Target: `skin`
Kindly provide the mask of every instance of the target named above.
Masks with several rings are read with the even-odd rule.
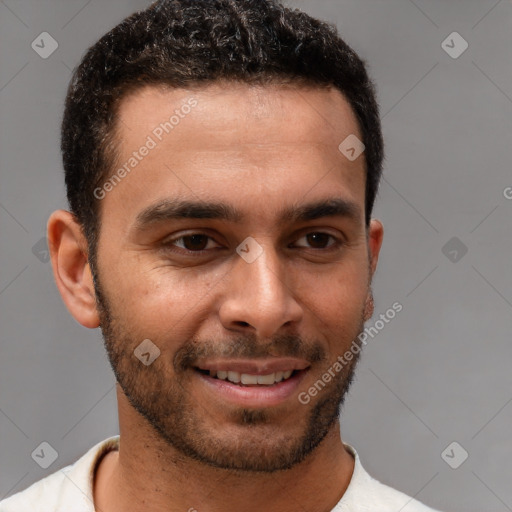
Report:
[[[305,406],[298,401],[297,394],[308,390],[352,343],[374,311],[370,285],[383,239],[383,224],[373,218],[367,228],[364,217],[365,191],[364,154],[351,163],[337,148],[350,133],[362,138],[353,112],[341,93],[333,89],[265,85],[218,84],[192,90],[145,87],[123,99],[119,113],[120,166],[145,142],[152,130],[193,97],[198,103],[101,202],[102,223],[97,253],[96,290],[88,261],[87,244],[74,217],[63,209],[53,213],[48,223],[48,237],[56,283],[68,309],[77,321],[87,328],[102,327],[109,355],[118,379],[117,390],[121,450],[109,453],[99,465],[94,484],[95,507],[99,512],[217,510],[320,512],[331,510],[346,491],[355,463],[341,443],[337,408],[347,390],[355,364],[350,364]],[[252,355],[259,362],[290,356],[309,363],[294,393],[277,405],[243,407],[228,401],[207,386],[194,368],[175,363],[188,349],[193,362],[198,363],[198,348],[206,348],[216,357]],[[136,230],[136,215],[157,201],[177,199],[218,201],[239,210],[245,217],[237,222],[217,219],[174,219]],[[313,220],[286,222],[278,221],[280,209],[335,197],[355,204],[359,216],[324,216]],[[161,354],[150,366],[143,366],[132,352],[143,339],[153,340]],[[235,250],[249,236],[262,247],[262,254],[252,263],[245,262]],[[194,256],[182,237],[196,233],[208,236],[203,255]],[[316,436],[316,445],[299,460],[293,460],[293,450],[304,445],[306,436]],[[333,237],[315,236],[311,233],[325,233]],[[297,345],[279,342],[295,340]],[[312,422],[314,410],[320,415]]]

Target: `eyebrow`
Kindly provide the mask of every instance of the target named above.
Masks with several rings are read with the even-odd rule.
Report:
[[[230,205],[218,202],[178,200],[165,199],[147,207],[137,215],[134,225],[135,231],[140,231],[148,228],[153,225],[168,221],[187,219],[207,219],[222,220],[236,223],[242,221],[246,215]],[[362,215],[359,205],[355,202],[337,197],[333,197],[300,205],[287,206],[278,213],[278,223],[289,223],[309,221],[325,217],[343,217],[360,224]]]

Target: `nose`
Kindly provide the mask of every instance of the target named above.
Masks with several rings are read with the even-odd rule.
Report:
[[[287,276],[285,263],[279,261],[279,257],[272,248],[265,247],[262,254],[253,262],[249,263],[239,256],[231,271],[226,277],[229,283],[219,311],[221,324],[228,330],[243,331],[252,330],[255,335],[262,339],[269,338],[284,328],[289,328],[299,323],[303,316],[303,309],[294,297],[292,280]]]

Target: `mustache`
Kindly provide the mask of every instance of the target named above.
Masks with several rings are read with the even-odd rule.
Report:
[[[277,357],[294,357],[303,359],[313,364],[327,360],[326,351],[320,343],[311,342],[306,343],[301,337],[293,335],[278,335],[272,338],[270,342],[263,343],[254,336],[249,335],[238,337],[226,343],[212,340],[201,340],[193,339],[187,342],[176,352],[173,363],[175,371],[184,371],[189,368],[196,366],[200,359],[227,358],[244,358],[259,359]]]

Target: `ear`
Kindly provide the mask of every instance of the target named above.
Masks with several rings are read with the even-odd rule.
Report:
[[[368,250],[369,258],[370,278],[370,282],[376,270],[380,251],[383,240],[383,225],[378,219],[371,219],[368,231]],[[367,321],[372,317],[374,310],[374,301],[371,287],[369,287],[364,314],[364,320]]]
[[[377,219],[371,219],[370,224],[368,230],[368,247],[370,262],[370,268],[371,274],[370,278],[373,277],[376,270],[380,251],[382,245],[383,239],[383,226],[381,222]]]
[[[87,243],[82,231],[81,226],[70,212],[63,210],[57,210],[50,216],[47,226],[47,235],[53,271],[57,286],[65,304],[72,316],[82,325],[89,328],[95,328],[99,326],[99,317],[96,306],[94,286],[92,276],[88,262]]]

